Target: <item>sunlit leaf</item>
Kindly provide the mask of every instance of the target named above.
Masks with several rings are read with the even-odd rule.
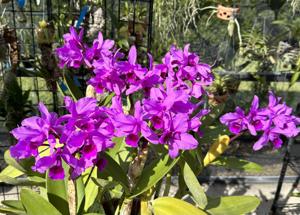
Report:
[[[242,170],[248,172],[254,173],[261,172],[263,169],[264,168],[260,165],[256,163],[249,161],[233,157],[219,157],[219,158],[211,163],[211,165],[213,165],[222,166],[227,168],[234,169]]]
[[[141,176],[138,181],[132,193],[131,197],[134,197],[148,190],[152,187],[168,173],[178,161],[179,157],[175,159],[170,158],[168,154],[167,154],[163,157],[155,160],[145,168],[142,172]]]
[[[26,189],[22,189],[20,193],[21,200],[24,207],[27,215],[50,215],[48,214],[55,215],[61,215],[61,213],[51,204],[45,199],[39,195],[39,194],[32,190]]]
[[[189,203],[186,202],[182,200],[170,197],[162,197],[154,200],[152,203],[153,210],[155,215],[207,215],[207,213]]]
[[[206,210],[212,215],[226,215],[224,214],[237,215],[246,214],[251,212],[255,210],[259,205],[260,204],[260,200],[256,197],[252,196],[228,196],[224,197],[214,198],[208,199],[208,204],[206,208],[204,209]]]
[[[196,176],[194,174],[192,170],[189,166],[188,163],[185,163],[183,169],[183,174],[185,182],[195,201],[200,208],[203,209],[205,208],[207,204],[207,200],[206,195]]]

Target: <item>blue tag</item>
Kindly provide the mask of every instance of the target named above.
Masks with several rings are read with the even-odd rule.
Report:
[[[90,6],[86,5],[81,9],[80,15],[78,19],[76,24],[76,28],[79,28],[84,19],[84,18],[86,15],[89,9],[89,7]]]
[[[20,9],[23,9],[25,5],[26,1],[27,0],[17,0],[18,5]]]
[[[65,86],[64,82],[60,81],[59,84],[60,87],[62,91],[67,91],[68,89],[66,85]]]
[[[81,85],[78,79],[78,76],[74,76],[73,78],[75,86],[76,85],[77,86],[81,86]]]

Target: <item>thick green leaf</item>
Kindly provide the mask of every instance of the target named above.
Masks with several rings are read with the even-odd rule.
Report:
[[[200,149],[196,148],[198,149],[192,150],[188,150],[183,152],[183,155],[182,153],[185,163],[186,161],[194,173],[195,175],[199,175],[203,167],[202,157]]]
[[[148,190],[152,187],[166,175],[173,167],[178,161],[179,157],[175,159],[171,159],[167,153],[163,158],[160,158],[155,160],[148,166],[143,170],[141,176],[138,181],[132,193],[131,197],[134,197]]]
[[[13,158],[11,157],[10,152],[9,150],[6,150],[4,154],[4,159],[7,164],[17,169],[22,172],[27,174],[28,175],[36,175],[41,176],[43,175],[36,172],[32,171],[31,167],[34,165],[34,158],[23,159],[19,161],[17,161]]]
[[[25,210],[21,201],[19,200],[5,200],[1,202],[4,206],[6,206],[10,208],[16,209],[22,211],[26,212],[25,211]]]
[[[247,172],[254,173],[261,172],[263,169],[264,168],[260,165],[256,163],[249,161],[240,159],[233,157],[220,157],[218,158],[210,164],[215,165],[222,166],[228,168],[242,170]]]
[[[20,176],[24,174],[25,173],[21,171],[10,165],[8,166],[4,169],[1,171],[0,175],[4,175],[8,176],[12,178],[15,178]]]
[[[62,213],[62,214],[67,215],[69,214],[69,207],[68,202],[67,189],[66,185],[65,180],[53,180],[49,178],[48,174],[47,172],[46,186],[47,190],[47,194],[49,202],[56,207],[56,209]]]
[[[22,168],[24,167],[18,163],[15,159],[11,157],[10,152],[9,150],[6,150],[4,154],[4,159],[7,164],[15,168],[24,173],[26,172],[26,169]]]
[[[107,153],[111,158],[115,159],[116,156],[119,151],[120,153],[120,149],[121,149],[125,148],[122,146],[125,146],[124,137],[117,137],[113,139],[114,144],[115,143],[114,147],[109,149]]]
[[[228,196],[226,197],[222,197],[218,198],[208,199],[208,204],[205,210],[209,212],[210,214],[215,215],[239,215],[249,213],[253,211],[259,206],[260,202],[260,201],[257,197],[251,196]]]
[[[197,178],[194,174],[192,170],[189,166],[188,163],[185,163],[183,169],[183,174],[185,182],[195,201],[200,208],[203,209],[206,207],[207,203],[207,198],[205,193]]]
[[[4,175],[0,175],[0,181],[11,185],[26,186],[43,186],[46,184],[43,182],[32,181],[28,178],[14,178]]]
[[[79,100],[79,99],[84,97],[84,96],[80,89],[75,85],[74,81],[71,76],[65,73],[64,76],[64,82],[66,85],[68,89],[74,100]]]
[[[26,213],[24,211],[13,208],[1,207],[0,208],[0,213],[6,214],[10,214],[11,215],[11,214],[20,215],[25,215]]]
[[[27,189],[22,189],[20,193],[21,200],[24,207],[27,215],[50,215],[48,214],[55,215],[61,215],[61,213],[51,204],[45,199],[39,195],[39,194],[34,191]]]
[[[290,87],[294,85],[300,77],[300,72],[295,72],[292,76],[290,83]]]
[[[207,213],[206,213],[200,209],[182,200],[170,197],[162,197],[154,200],[152,203],[153,210],[155,215],[207,215]]]
[[[114,181],[115,181],[121,184],[126,192],[128,193],[129,191],[129,185],[128,181],[127,176],[119,164],[111,157],[107,154],[104,154],[105,159],[107,160],[107,164],[103,171],[99,173],[101,177],[101,174],[112,177]]]
[[[77,208],[77,213],[80,214],[81,214],[84,209],[85,201],[85,189],[83,180],[82,176],[80,177],[78,177],[75,182],[76,194],[77,204],[76,202]]]
[[[89,211],[87,210],[91,207],[95,200],[98,194],[99,190],[98,186],[95,183],[92,179],[92,177],[97,177],[97,169],[95,168],[91,168],[90,171],[89,175],[90,175],[87,183],[85,187],[85,202],[84,211]]]

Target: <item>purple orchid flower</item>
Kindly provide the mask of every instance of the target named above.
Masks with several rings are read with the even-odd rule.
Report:
[[[233,134],[239,134],[239,133],[247,128],[248,121],[246,118],[244,111],[239,107],[237,107],[235,111],[236,112],[228,113],[226,114],[221,117],[220,120],[221,123],[226,125]]]
[[[134,116],[122,114],[120,114],[114,117],[113,120],[114,125],[117,130],[115,135],[122,137],[122,136],[126,136],[125,140],[126,144],[133,147],[137,147],[138,146],[138,142],[140,138],[140,134],[142,134],[144,138],[145,138],[152,143],[157,143],[158,139],[157,135],[149,128],[147,124],[143,119],[143,111],[141,105],[139,101],[135,103],[135,109]]]
[[[259,108],[259,100],[257,96],[254,96],[249,112],[249,114],[245,117],[244,111],[240,109],[236,110],[236,112],[223,115],[220,119],[221,123],[222,123],[229,127],[229,129],[232,133],[237,134],[247,129],[250,131],[250,134],[255,136],[260,131],[264,131],[262,135],[252,148],[255,150],[259,150],[269,142],[273,143],[274,148],[280,148],[283,142],[281,138],[281,135],[288,137],[288,138],[295,137],[300,133],[300,129],[296,127],[300,124],[300,119],[297,117],[292,115],[292,108],[288,107],[285,103],[280,103],[281,99],[276,97],[273,92],[269,92],[269,105],[265,108]]]
[[[38,156],[38,148],[43,145],[45,141],[52,142],[58,134],[57,126],[57,115],[54,113],[49,113],[47,109],[42,102],[39,105],[39,109],[41,113],[41,117],[36,117],[36,116],[25,119],[22,121],[21,126],[12,130],[11,133],[18,141],[18,143],[10,148],[11,154],[13,158],[20,159],[27,158],[31,156]]]
[[[192,135],[188,133],[189,129],[189,119],[187,115],[185,114],[177,114],[173,117],[170,115],[165,122],[166,122],[165,128],[159,140],[159,143],[168,145],[169,149],[169,153],[170,157],[174,158],[178,156],[179,152],[179,150],[191,150],[197,148],[198,144],[198,142]]]
[[[83,29],[81,29],[78,35],[74,27],[70,27],[70,33],[65,34],[64,37],[64,45],[61,47],[56,49],[56,53],[59,59],[60,60],[59,65],[60,68],[64,68],[65,66],[75,68],[79,68],[82,64],[84,60],[84,56],[83,51],[84,44],[82,44],[83,34]]]

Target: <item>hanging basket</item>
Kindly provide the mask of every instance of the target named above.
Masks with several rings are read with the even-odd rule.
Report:
[[[229,21],[230,20],[237,16],[239,13],[240,9],[238,8],[225,7],[221,5],[218,5],[217,10],[217,17],[220,19]]]

